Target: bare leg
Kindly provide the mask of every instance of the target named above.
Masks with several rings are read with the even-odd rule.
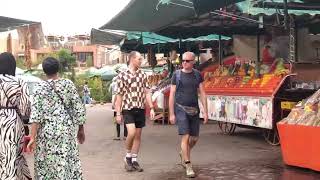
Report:
[[[194,147],[198,140],[198,137],[192,136],[190,136],[189,141],[189,147],[188,156],[190,161],[191,153],[191,149]]]
[[[190,148],[189,143],[190,135],[188,134],[182,136],[181,144],[182,156],[185,162],[186,161],[190,161],[190,152],[189,154]]]
[[[138,154],[139,152],[141,141],[142,128],[136,128],[135,134],[133,142],[132,151],[133,154]]]
[[[142,172],[143,170],[140,166],[137,160],[138,155],[140,147],[141,141],[142,128],[136,128],[136,131],[133,144],[132,151],[132,163],[135,170],[139,172]]]
[[[134,141],[136,132],[137,128],[136,130],[135,124],[126,124],[127,130],[128,132],[126,140],[126,149],[132,151]]]

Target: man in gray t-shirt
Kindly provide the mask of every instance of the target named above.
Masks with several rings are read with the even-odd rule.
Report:
[[[181,145],[181,150],[180,154],[181,162],[186,168],[186,173],[187,177],[195,177],[190,160],[190,154],[191,150],[197,142],[199,135],[200,123],[199,116],[198,93],[199,92],[202,105],[204,110],[203,115],[204,119],[204,123],[207,123],[208,119],[206,96],[204,90],[203,83],[202,85],[203,79],[198,71],[192,68],[195,62],[195,57],[194,53],[190,52],[183,53],[182,62],[183,69],[175,72],[172,78],[169,101],[169,109],[170,115],[169,119],[172,124],[176,124],[174,123],[177,122],[179,134],[182,136]]]
[[[176,88],[175,98],[175,102],[180,104],[186,106],[198,107],[198,90],[199,86],[203,81],[203,79],[199,71],[195,70],[191,72],[185,72],[181,70],[180,71],[180,78],[179,87],[178,91]],[[177,73],[176,71],[173,75],[171,82],[172,85],[177,85]],[[198,75],[199,79],[197,77]]]

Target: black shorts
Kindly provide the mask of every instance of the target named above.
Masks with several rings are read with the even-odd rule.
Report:
[[[145,110],[143,109],[134,108],[130,110],[123,110],[122,112],[125,124],[135,124],[135,127],[138,128],[143,128],[145,125]]]

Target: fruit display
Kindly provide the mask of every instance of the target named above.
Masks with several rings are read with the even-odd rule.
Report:
[[[320,126],[320,90],[316,92],[310,97],[300,102],[293,108],[288,116],[278,123],[283,124],[291,124],[309,126]]]
[[[204,71],[204,86],[207,93],[212,94],[222,94],[239,95],[248,93],[255,95],[263,95],[268,96],[272,94],[279,85],[284,76],[290,73],[289,69],[286,66],[283,59],[278,59],[271,65],[264,65],[266,64],[257,65],[252,63],[250,64],[247,62],[240,63],[239,61],[234,64],[215,66],[210,68],[210,71]]]
[[[275,67],[274,73],[277,75],[284,75],[289,73],[289,71],[284,65],[284,60],[280,58],[281,59],[276,59],[274,63],[276,64],[276,69]]]

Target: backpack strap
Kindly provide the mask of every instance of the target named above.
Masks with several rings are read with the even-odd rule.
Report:
[[[176,91],[179,87],[181,78],[181,69],[177,70],[176,71]],[[193,72],[198,83],[200,84],[201,77],[201,73],[197,70],[196,69],[192,69]]]
[[[200,84],[201,76],[201,74],[198,70],[194,69],[193,70],[194,74],[196,79],[199,84]]]
[[[181,77],[181,69],[177,70],[176,71],[176,91],[178,88],[180,83]]]
[[[67,113],[70,117],[72,120],[73,118],[72,114],[70,110],[67,106],[67,105],[64,101],[62,97],[57,91],[55,85],[56,84],[52,85],[49,81],[45,81],[51,88],[53,90],[60,100],[64,108],[67,112]],[[53,81],[52,81],[53,83],[55,82]]]

